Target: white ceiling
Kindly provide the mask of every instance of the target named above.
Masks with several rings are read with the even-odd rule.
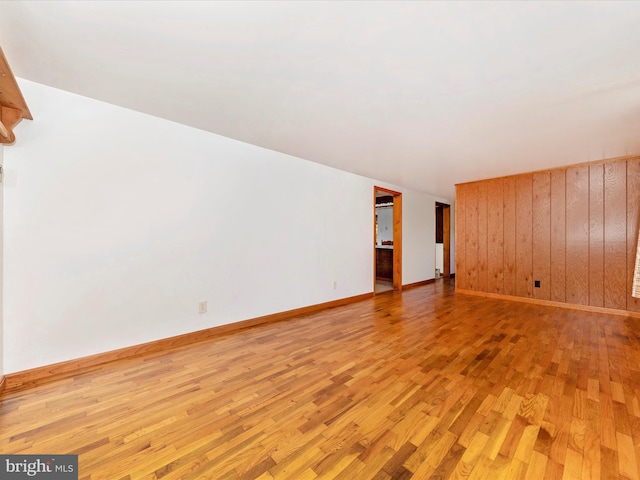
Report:
[[[0,2],[0,44],[17,76],[147,113],[335,167],[451,199],[455,183],[640,152],[640,2],[324,2],[86,1]]]

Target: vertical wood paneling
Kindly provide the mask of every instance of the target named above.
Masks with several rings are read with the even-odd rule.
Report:
[[[640,159],[634,159],[627,162],[627,256],[627,283],[626,287],[627,301],[627,310],[634,311],[640,311],[640,300],[631,296],[631,292],[632,286],[638,237],[640,206]]]
[[[515,177],[508,177],[503,179],[503,204],[504,226],[503,236],[504,242],[504,294],[509,295],[516,295],[516,196]]]
[[[501,294],[504,293],[504,227],[503,204],[503,179],[495,179],[487,182],[487,188],[488,210],[487,216],[488,228],[488,292]]]
[[[487,292],[487,275],[488,271],[487,260],[488,255],[487,210],[487,181],[478,183],[477,187],[478,189],[478,266],[477,291]]]
[[[604,172],[604,168],[603,164],[589,165],[589,277],[589,305],[602,307],[604,304]]]
[[[608,308],[626,309],[627,303],[626,283],[627,243],[626,231],[627,213],[626,199],[627,195],[626,174],[626,162],[608,162],[604,166],[604,280],[605,287],[604,292],[604,306]]]
[[[533,174],[533,281],[540,280],[540,288],[533,288],[533,296],[536,298],[549,300],[551,296],[551,275],[550,270],[551,252],[551,221],[550,217],[551,203],[551,175],[549,171]]]
[[[466,284],[468,289],[477,290],[478,286],[478,192],[478,187],[476,183],[467,185],[465,193],[465,254],[467,274]]]
[[[532,260],[533,241],[532,236],[532,184],[533,174],[521,175],[516,177],[516,267],[516,295],[526,297],[533,297]]]
[[[565,279],[566,257],[566,204],[565,200],[566,186],[566,171],[564,170],[552,170],[550,174],[551,186],[550,213],[551,236],[550,247],[551,263],[550,267],[551,281],[551,286],[550,299],[553,301],[566,302],[566,284]]]
[[[466,185],[458,185],[456,188],[455,211],[455,246],[456,288],[466,289],[466,280],[465,243],[466,239],[465,230],[465,199]]]
[[[635,157],[519,175],[466,184],[458,186],[456,200],[457,284],[459,288],[593,306],[640,311],[640,299],[635,299],[630,295],[640,223],[640,157]],[[539,289],[534,287],[535,279],[541,281]]]
[[[570,303],[588,305],[589,280],[588,282],[589,268],[589,173],[588,166],[579,166],[566,169],[566,176],[566,264],[566,301]]]

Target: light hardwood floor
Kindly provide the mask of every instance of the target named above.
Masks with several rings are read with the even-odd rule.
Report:
[[[356,479],[459,478],[482,479],[640,479],[640,320],[454,294],[451,284],[441,281],[400,293],[386,293],[375,298],[297,319],[253,328],[185,347],[118,362],[26,390],[3,395],[0,406],[0,453],[78,453],[81,479],[302,479],[325,478]]]

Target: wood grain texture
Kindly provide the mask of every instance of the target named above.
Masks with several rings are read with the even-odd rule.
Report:
[[[22,120],[22,111],[12,108],[4,106],[0,106],[0,144],[11,144],[15,142],[15,135],[13,131],[14,127]]]
[[[473,290],[478,290],[478,188],[477,184],[471,184],[466,186],[465,195],[465,250],[466,272],[466,288]]]
[[[589,304],[593,306],[604,306],[604,164],[595,164],[589,166]]]
[[[533,174],[533,280],[540,280],[540,288],[533,288],[533,297],[541,299],[550,300],[551,296],[551,173],[549,171]]]
[[[640,300],[631,296],[636,253],[638,242],[638,234],[640,226],[640,159],[634,159],[627,162],[627,226],[626,230],[627,236],[627,281],[626,285],[627,301],[627,309],[633,311],[640,311]]]
[[[608,162],[604,164],[604,276],[604,306],[609,308],[626,309],[627,304],[626,281],[627,242],[626,231],[627,214],[626,195],[626,162]]]
[[[373,296],[373,292],[364,294],[268,315],[172,337],[85,357],[8,374],[4,377],[7,390],[13,391],[31,387],[66,376],[80,370],[94,367],[116,361],[162,351],[207,340],[211,338],[264,324],[283,321],[303,315],[360,301]]]
[[[453,293],[451,282],[437,282],[404,292],[396,292],[284,322],[267,324],[189,345],[104,365],[30,390],[5,393],[0,402],[0,449],[5,455],[50,452],[79,454],[79,479],[319,479],[460,478],[479,479],[554,478],[637,479],[639,461],[638,436],[640,381],[640,325],[626,318]],[[615,378],[613,392],[595,391],[598,400],[588,398],[589,383],[582,379]]]
[[[32,119],[31,114],[20,89],[9,65],[8,61],[1,48],[0,49],[0,105],[11,108],[19,111],[21,118]]]
[[[516,296],[475,291],[463,289],[457,289],[456,292],[465,295],[471,295],[486,298],[533,304],[533,305],[544,306],[567,309],[569,310],[619,316],[636,318],[640,319],[640,312],[607,308],[605,307],[597,307],[588,305],[572,304],[565,302],[558,302],[550,300],[546,300]]]
[[[1,48],[0,49],[0,144],[12,144],[15,140],[14,128],[23,118],[32,119],[31,113],[28,108],[15,77],[10,68],[7,60]]]
[[[456,191],[454,219],[455,223],[455,263],[457,276],[456,283],[456,288],[467,288],[466,276],[466,242],[465,244],[466,236],[465,224],[466,212],[466,185],[456,185]]]
[[[402,290],[402,254],[403,250],[402,231],[402,194],[398,192],[394,195],[393,216],[393,234],[394,238],[393,261],[393,286],[395,290]]]
[[[504,293],[504,245],[503,184],[503,179],[496,179],[487,182],[488,213],[487,214],[488,236],[488,280],[487,291],[495,293]]]
[[[463,279],[459,281],[459,289],[527,297],[628,311],[640,311],[640,301],[630,295],[640,219],[640,157],[634,156],[594,162],[525,174],[498,178],[459,185],[467,204],[462,204],[465,233]],[[486,188],[486,260],[487,276],[486,287],[484,282],[485,222],[484,192]],[[493,207],[502,195],[502,209]],[[534,280],[540,280],[540,288],[534,287]]]
[[[566,219],[566,300],[570,303],[588,305],[589,301],[589,182],[589,166],[580,166],[567,169],[566,174],[566,208],[567,212]]]
[[[488,201],[487,182],[481,182],[477,184],[478,192],[478,258],[477,291],[487,291],[488,285]]]
[[[552,170],[550,173],[551,189],[550,210],[550,222],[551,230],[550,249],[551,263],[550,267],[551,283],[550,299],[554,301],[562,302],[566,301],[566,206],[565,198],[566,186],[566,170]]]
[[[424,280],[403,285],[402,290],[405,290],[415,288],[433,283],[437,280],[435,279],[426,279],[428,280]]]
[[[373,273],[372,290],[375,294],[377,278],[377,267],[378,259],[377,250],[376,246],[378,241],[378,217],[376,209],[377,199],[377,193],[374,185],[373,194],[373,206],[374,204],[372,219],[373,234],[372,236],[373,243],[372,241],[373,254],[372,258],[373,262],[372,269],[373,267]]]
[[[504,244],[504,294],[511,295],[516,295],[516,197],[516,186],[514,177],[506,177],[503,182],[503,204],[504,226],[503,234]]]
[[[443,206],[443,228],[444,232],[443,241],[443,277],[449,277],[451,273],[451,210],[450,206]]]
[[[533,297],[533,217],[533,204],[533,174],[518,175],[515,180],[516,198],[516,295],[526,297]]]

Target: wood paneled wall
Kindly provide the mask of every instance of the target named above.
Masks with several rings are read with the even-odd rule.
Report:
[[[640,220],[640,157],[626,157],[525,174],[456,185],[456,280],[458,289],[531,298],[589,306],[635,311],[640,311],[640,301],[630,296]],[[541,282],[539,287],[534,286],[535,281]]]

